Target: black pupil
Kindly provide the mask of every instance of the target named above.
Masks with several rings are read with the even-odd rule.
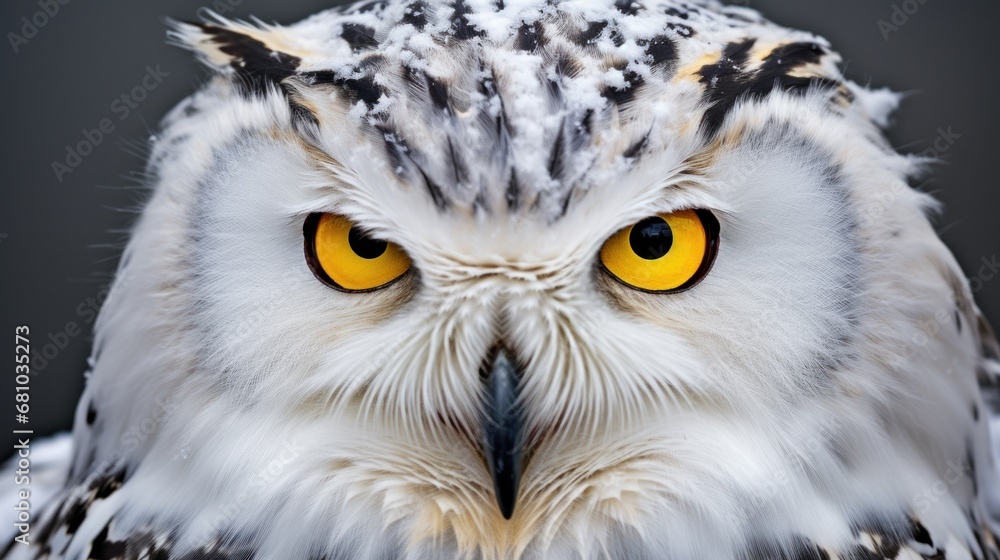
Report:
[[[355,226],[350,229],[348,236],[349,243],[351,248],[359,257],[367,259],[374,259],[384,254],[387,248],[387,242],[372,238]]]
[[[646,260],[656,260],[661,258],[669,252],[673,243],[673,232],[665,220],[659,217],[651,217],[640,222],[632,228],[629,238],[630,245],[635,254]]]

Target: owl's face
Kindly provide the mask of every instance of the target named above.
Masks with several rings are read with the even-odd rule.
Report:
[[[141,282],[163,294],[171,339],[188,343],[171,358],[185,374],[157,382],[182,396],[187,415],[164,423],[176,447],[207,437],[218,449],[189,459],[252,472],[260,446],[293,440],[300,481],[285,488],[314,493],[317,503],[355,500],[369,505],[365,520],[400,520],[412,542],[449,540],[459,549],[491,553],[542,546],[587,547],[642,528],[653,514],[689,530],[670,547],[696,546],[697,536],[711,530],[723,551],[754,518],[787,516],[789,526],[821,522],[794,516],[784,497],[796,494],[796,508],[823,503],[828,494],[895,497],[909,481],[879,475],[860,481],[846,473],[860,463],[886,461],[887,436],[876,427],[902,412],[887,404],[906,388],[910,364],[930,361],[933,348],[907,344],[918,320],[934,317],[936,296],[949,298],[954,286],[913,278],[909,271],[942,252],[922,214],[926,199],[905,186],[913,164],[889,151],[877,130],[895,99],[843,81],[823,40],[773,26],[745,10],[713,6],[570,3],[473,11],[404,3],[346,15],[325,13],[293,27],[259,29],[226,22],[177,32],[223,73],[171,117],[155,158],[162,184],[140,226],[150,245],[166,244],[157,254],[131,253],[161,275]],[[592,519],[609,520],[597,535]]]

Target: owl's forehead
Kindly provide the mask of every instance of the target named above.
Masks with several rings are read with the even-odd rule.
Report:
[[[665,0],[374,0],[360,2],[347,9],[321,12],[293,26],[266,29],[288,32],[283,46],[295,48],[305,70],[336,70],[338,66],[355,65],[375,55],[388,56],[410,66],[417,66],[439,73],[448,73],[455,69],[456,56],[474,46],[513,53],[572,53],[580,59],[603,59],[610,64],[627,60],[638,73],[648,75],[644,66],[691,61],[735,39],[757,38],[772,48],[782,42],[819,40],[814,35],[774,25],[752,10],[710,1],[680,2]]]
[[[773,25],[751,10],[708,2],[679,2],[648,0],[466,0],[444,1],[405,0],[365,2],[344,11],[323,12],[290,27],[268,27],[245,33],[269,55],[237,57],[233,65],[246,87],[260,87],[260,75],[297,84],[286,89],[296,113],[331,130],[357,127],[360,133],[336,136],[350,146],[325,146],[334,157],[365,142],[367,164],[379,163],[404,183],[422,185],[438,207],[531,206],[559,216],[574,196],[594,183],[612,180],[642,159],[695,152],[698,144],[708,144],[734,107],[747,98],[759,100],[777,91],[801,94],[822,87],[845,96],[835,54],[816,36]],[[222,51],[246,52],[246,36],[209,27]]]

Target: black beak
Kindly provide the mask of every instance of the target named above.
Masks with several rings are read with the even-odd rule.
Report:
[[[487,399],[486,417],[484,421],[484,449],[488,467],[493,479],[495,493],[500,510],[505,519],[510,519],[514,511],[523,467],[523,443],[521,435],[523,424],[522,412],[516,402],[519,391],[520,372],[515,364],[509,358],[506,352],[501,347],[485,365],[487,389]]]

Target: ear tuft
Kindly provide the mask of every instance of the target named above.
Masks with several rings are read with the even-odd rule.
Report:
[[[218,17],[216,23],[170,22],[169,38],[176,44],[197,53],[208,66],[221,72],[233,72],[239,80],[239,84],[248,94],[265,95],[271,86],[276,86],[296,72],[302,61],[303,51],[287,41],[280,28],[257,27],[241,22],[234,22]]]

